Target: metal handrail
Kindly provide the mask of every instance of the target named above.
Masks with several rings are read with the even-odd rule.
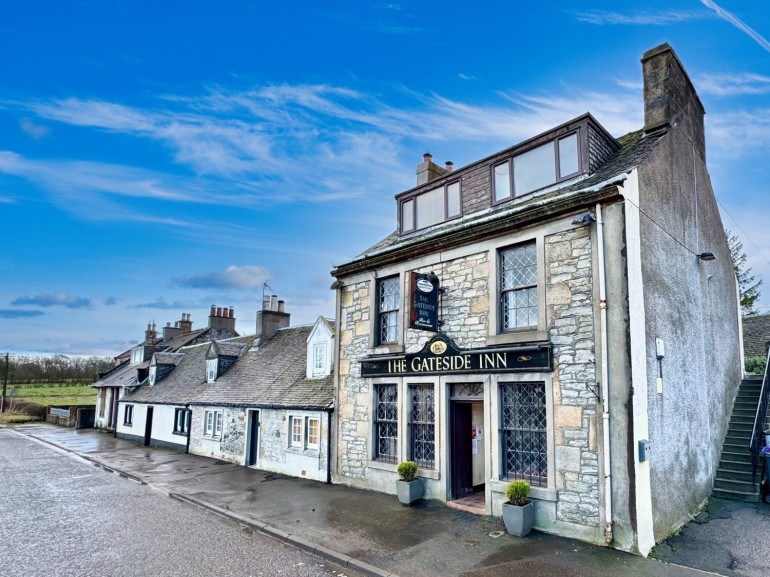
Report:
[[[756,475],[759,464],[759,456],[763,445],[764,437],[764,431],[763,427],[767,417],[768,399],[770,395],[770,385],[768,382],[768,370],[770,367],[770,348],[766,360],[766,365],[752,434],[749,446],[752,464],[752,482],[756,485]]]

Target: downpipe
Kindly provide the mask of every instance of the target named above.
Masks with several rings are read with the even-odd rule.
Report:
[[[603,223],[601,204],[597,203],[595,210],[597,226],[597,233],[599,280],[599,306],[601,342],[601,389],[603,446],[605,523],[604,534],[605,543],[610,546],[614,539],[613,533],[611,478],[609,403],[608,364],[607,307]]]

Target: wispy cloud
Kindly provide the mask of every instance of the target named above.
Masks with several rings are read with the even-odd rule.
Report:
[[[106,299],[103,302],[105,306],[113,306],[118,304],[119,300],[115,297],[110,297]]]
[[[770,42],[732,13],[722,8],[712,0],[701,0],[702,4],[715,12],[718,17],[726,21],[746,34],[761,46],[765,50],[770,52]]]
[[[20,310],[4,309],[0,309],[0,318],[12,319],[29,318],[40,316],[46,314],[42,311],[36,310]]]
[[[724,158],[735,158],[747,155],[753,151],[770,149],[770,109],[758,109],[754,110],[735,110],[725,113],[716,113],[707,117],[710,145],[718,150],[720,155]]]
[[[191,300],[175,300],[171,302],[166,301],[163,297],[158,297],[155,301],[143,303],[139,303],[131,306],[128,308],[136,309],[145,308],[149,309],[170,310],[174,309],[177,310],[191,309],[197,307],[206,306]]]
[[[43,307],[47,307],[60,306],[72,309],[78,309],[91,308],[92,304],[91,299],[63,293],[57,293],[53,294],[47,293],[31,296],[21,296],[13,300],[10,304],[16,306],[31,305]]]
[[[600,10],[587,10],[585,11],[572,11],[578,21],[599,25],[667,25],[707,18],[709,16],[699,11],[679,11],[657,12],[640,11],[625,13]]]
[[[696,83],[700,93],[718,96],[751,95],[758,95],[770,93],[770,77],[749,73],[742,74],[706,74],[699,77]]]
[[[264,283],[271,279],[270,273],[262,267],[252,265],[236,266],[228,266],[224,271],[207,273],[193,276],[177,277],[171,280],[172,285],[189,288],[243,289],[253,289],[261,287]]]
[[[21,130],[34,139],[38,139],[42,138],[50,133],[50,129],[49,127],[37,124],[28,118],[22,118],[19,122]]]

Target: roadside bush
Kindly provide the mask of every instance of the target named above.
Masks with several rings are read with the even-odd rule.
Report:
[[[746,372],[750,373],[763,375],[765,371],[766,359],[764,356],[754,356],[745,358],[745,368]]]

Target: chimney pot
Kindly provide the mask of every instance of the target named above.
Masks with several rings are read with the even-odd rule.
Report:
[[[283,300],[278,300],[278,312],[282,312],[281,313],[285,312],[285,301]]]
[[[232,305],[229,309],[229,318],[235,318],[234,308]]]
[[[212,317],[216,316],[216,307],[215,305],[211,305],[210,314],[211,318]]]
[[[445,171],[448,172],[452,172],[453,170],[453,162],[451,161],[446,161],[445,164]]]
[[[424,162],[428,162],[432,160],[432,154],[431,154],[428,152],[427,152],[423,154],[423,160]]]
[[[217,307],[215,311],[215,316],[217,317],[221,317],[222,315],[222,309],[221,307]]]

